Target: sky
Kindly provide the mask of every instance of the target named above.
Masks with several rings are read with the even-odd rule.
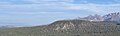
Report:
[[[53,22],[58,20],[69,19],[75,18],[78,17],[84,17],[91,14],[95,14],[104,15],[110,13],[116,12],[120,12],[120,0],[0,0],[0,26],[4,25],[8,25],[21,26],[32,26],[41,25],[45,25]]]

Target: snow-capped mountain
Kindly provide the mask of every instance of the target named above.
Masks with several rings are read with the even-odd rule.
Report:
[[[80,20],[84,20],[95,21],[113,21],[120,22],[120,12],[116,12],[118,13],[111,13],[103,16],[95,14],[96,15],[90,15],[86,17],[82,18],[80,18]]]
[[[103,19],[101,15],[96,14],[94,15],[90,15],[86,17],[85,17],[82,19],[93,21],[103,21]]]
[[[105,22],[106,21],[115,21],[120,22],[120,13],[119,12],[117,13],[111,13],[103,16]]]

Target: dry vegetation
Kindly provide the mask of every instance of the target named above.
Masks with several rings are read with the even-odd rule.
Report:
[[[17,28],[5,29],[1,29],[0,32],[0,36],[120,36],[119,32],[120,34],[120,24],[118,23],[113,22],[109,21],[95,21],[97,22],[93,21],[89,21],[77,20],[60,20],[62,21],[57,21],[53,23],[52,23],[49,25],[40,26],[32,27],[25,27]]]

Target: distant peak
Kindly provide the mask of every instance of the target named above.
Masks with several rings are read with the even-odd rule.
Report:
[[[80,18],[78,19],[82,20],[93,21],[115,21],[120,22],[120,12],[116,12],[114,13],[110,13],[102,16],[97,14],[94,15],[90,15],[86,17]]]
[[[117,13],[111,13],[107,15],[120,15],[120,12],[115,12]]]
[[[91,21],[102,21],[103,20],[101,15],[96,14],[94,15],[90,15],[86,17],[83,18],[83,19]]]

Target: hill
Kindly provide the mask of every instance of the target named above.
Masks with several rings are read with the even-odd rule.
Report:
[[[78,20],[59,20],[61,21],[56,21],[48,25],[39,26],[29,27],[23,27],[17,28],[3,29],[0,30],[0,36],[120,36],[119,32],[120,34],[120,24],[112,21],[92,21]]]

